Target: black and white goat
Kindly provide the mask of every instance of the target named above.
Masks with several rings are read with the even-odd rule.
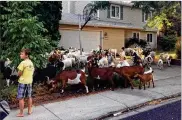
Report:
[[[9,88],[10,84],[12,84],[17,83],[19,76],[18,78],[18,73],[15,67],[11,67],[10,65],[6,65],[6,66],[3,73],[3,77],[6,81],[6,84]]]

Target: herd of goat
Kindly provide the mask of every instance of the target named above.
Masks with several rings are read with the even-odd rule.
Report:
[[[144,56],[143,60],[140,56],[140,64],[138,65],[133,63],[127,64],[127,60],[121,60],[123,61],[117,60],[118,53],[116,49],[103,50],[101,51],[94,50],[89,53],[83,51],[81,56],[79,50],[71,48],[68,49],[60,49],[58,53],[54,51],[49,54],[47,66],[41,69],[36,67],[34,74],[33,80],[33,84],[36,83],[42,83],[48,85],[50,89],[54,89],[58,87],[58,82],[61,82],[61,92],[64,92],[64,88],[66,87],[66,84],[79,84],[79,83],[83,84],[85,88],[87,93],[89,92],[86,80],[88,75],[93,81],[93,83],[98,83],[96,82],[100,80],[109,82],[113,91],[115,87],[115,84],[113,80],[113,76],[115,73],[121,76],[125,79],[125,87],[127,87],[127,80],[130,84],[132,89],[134,88],[132,81],[133,77],[137,77],[140,79],[140,83],[139,88],[143,85],[145,90],[145,84],[152,82],[154,87],[153,75],[153,71],[150,65],[154,62],[155,56],[155,51],[138,51],[132,48],[125,48],[125,55],[131,55],[131,51],[136,52],[139,57],[141,54],[145,55]],[[6,81],[8,87],[11,84],[17,84],[18,80],[17,72],[16,67],[12,67],[11,62],[7,57],[7,61],[0,61],[1,71],[3,73],[3,77]],[[172,57],[167,54],[161,53],[158,61],[157,62],[158,69],[162,69],[165,62],[169,67]],[[150,70],[145,73],[145,66],[147,66]],[[93,90],[94,90],[95,84],[93,84]]]

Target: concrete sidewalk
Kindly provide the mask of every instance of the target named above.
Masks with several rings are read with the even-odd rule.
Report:
[[[17,110],[12,110],[10,114],[5,120],[85,120],[97,118],[103,115],[129,107],[140,104],[145,102],[164,97],[179,93],[181,93],[181,67],[175,66],[169,67],[171,68],[166,68],[162,71],[155,68],[155,66],[154,65],[154,70],[155,88],[146,88],[146,90],[141,90],[137,89],[131,90],[130,88],[124,89],[118,89],[114,91],[110,91],[100,92],[101,93],[75,98],[69,99],[69,100],[52,103],[46,104],[39,106],[34,107],[33,112],[33,114],[29,116],[27,114],[27,109],[25,109],[25,114],[24,118],[17,118],[16,115],[19,111]]]

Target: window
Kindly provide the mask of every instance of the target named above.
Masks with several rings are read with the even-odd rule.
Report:
[[[147,42],[152,42],[152,34],[147,34]]]
[[[140,39],[139,34],[139,32],[135,32],[134,34],[133,32],[133,38],[135,38]]]
[[[144,13],[144,21],[145,23],[148,19],[152,17],[152,12],[148,13]]]
[[[99,10],[98,9],[95,15],[95,16],[99,21],[100,14]]]
[[[111,14],[111,18],[115,18],[120,19],[120,6],[116,5],[111,5],[111,12],[110,10]]]

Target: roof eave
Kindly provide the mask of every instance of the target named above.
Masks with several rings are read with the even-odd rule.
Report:
[[[98,27],[102,27],[113,28],[119,28],[130,29],[134,29],[137,30],[135,29],[141,30],[144,28],[131,27],[117,26],[113,26],[103,25],[99,25],[87,24],[86,26]],[[78,25],[78,23],[66,22],[61,22],[58,24],[62,25],[60,24],[69,25]]]

